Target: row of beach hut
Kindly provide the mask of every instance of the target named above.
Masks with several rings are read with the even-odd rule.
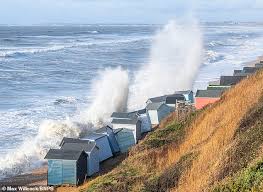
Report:
[[[188,105],[192,105],[194,100],[193,96],[193,92],[189,90],[190,91],[182,91],[174,93],[174,94],[151,98],[147,100],[145,108],[137,111],[127,112],[112,112],[110,125],[101,128],[80,139],[70,138],[63,138],[59,146],[59,149],[50,149],[44,158],[48,160],[48,185],[54,186],[63,185],[78,185],[84,182],[89,177],[99,172],[100,170],[100,163],[112,157],[121,153],[125,153],[141,139],[143,135],[151,131],[153,127],[157,125],[167,116],[181,106],[180,104],[184,103]]]
[[[242,70],[234,70],[234,72],[232,76],[221,76],[219,80],[210,82],[206,90],[197,90],[195,97],[195,108],[197,109],[201,109],[209,104],[213,103],[219,100],[221,97],[224,91],[235,85],[241,81],[243,79],[256,72],[260,69],[263,68],[263,61],[259,61],[261,62],[254,65],[256,66],[249,67],[245,67],[244,66]]]
[[[178,91],[173,94],[150,98],[146,102],[145,108],[140,110],[129,112],[112,112],[110,124],[95,131],[80,139],[70,138],[63,138],[59,146],[59,149],[50,149],[44,158],[48,160],[48,185],[56,186],[59,185],[78,185],[84,182],[88,177],[92,176],[100,171],[100,164],[106,160],[121,153],[125,153],[141,139],[143,135],[149,132],[166,117],[173,112],[188,108],[192,109],[193,105],[197,109],[201,109],[207,105],[215,102],[219,100],[223,92],[263,67],[263,61],[262,61],[253,67],[245,67],[241,70],[235,70],[232,76],[221,76],[218,81],[210,82],[206,90],[197,90],[195,97],[192,90],[182,91]]]

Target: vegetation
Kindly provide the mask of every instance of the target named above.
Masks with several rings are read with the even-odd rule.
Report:
[[[182,141],[186,132],[185,129],[186,125],[193,119],[194,115],[191,115],[191,117],[180,121],[173,119],[173,121],[163,125],[147,135],[145,139],[136,146],[132,148],[127,159],[121,163],[118,167],[111,172],[96,179],[90,182],[86,189],[87,192],[100,191],[135,191],[133,192],[142,191],[165,191],[169,188],[174,188],[177,184],[176,180],[178,180],[182,172],[190,166],[194,156],[193,154],[189,154],[181,158],[181,160],[170,167],[164,168],[166,166],[160,165],[159,158],[161,156],[166,159],[167,153],[167,145],[177,145]]]
[[[107,174],[98,177],[87,183],[81,189],[88,192],[99,191],[132,191],[156,192],[163,191],[212,191],[216,192],[227,191],[263,191],[263,158],[262,154],[263,150],[263,70],[244,80],[224,94],[220,101],[207,107],[203,110],[189,115],[183,119],[179,119],[175,113],[163,121],[157,129],[150,133],[137,145],[131,149],[127,158],[116,168]]]
[[[234,177],[230,179],[224,184],[218,186],[214,188],[213,192],[235,192],[248,191],[252,191],[256,192],[263,191],[263,160],[260,160],[260,161],[256,163],[257,164],[252,166],[248,168],[247,168],[239,173]]]

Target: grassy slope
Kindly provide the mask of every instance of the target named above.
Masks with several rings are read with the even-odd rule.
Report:
[[[146,136],[146,138],[131,150],[127,159],[111,172],[101,176],[84,185],[84,187],[78,188],[82,191],[163,191],[171,190],[178,191],[228,191],[259,190],[263,184],[261,150],[263,142],[263,71],[258,73],[244,80],[232,89],[227,92],[219,102],[191,116],[185,120],[176,120],[176,115],[172,115],[163,122],[158,129]]]

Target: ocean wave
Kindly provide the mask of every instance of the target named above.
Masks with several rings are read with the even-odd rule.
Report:
[[[113,111],[124,111],[126,108],[128,96],[128,72],[120,68],[116,68],[114,69],[106,69],[100,72],[97,79],[95,79],[92,85],[91,94],[93,98],[93,102],[89,107],[73,117],[69,118],[69,117],[62,120],[43,120],[39,127],[35,137],[24,137],[24,142],[12,151],[0,158],[0,177],[6,177],[23,173],[39,166],[43,163],[43,159],[46,153],[49,148],[56,148],[64,136],[65,137],[71,137],[76,138],[85,136],[88,133],[92,131],[97,127],[106,124]],[[58,101],[62,102],[74,101],[74,98],[68,97]],[[15,115],[17,115],[22,113],[16,113]]]
[[[212,50],[208,50],[205,52],[204,59],[204,64],[208,64],[217,62],[223,60],[224,60],[225,56],[224,58],[224,55],[218,53],[218,52]]]
[[[28,48],[20,50],[9,50],[1,51],[0,54],[0,58],[2,57],[4,58],[20,56],[24,56],[28,54],[34,54],[46,52],[56,51],[61,50],[65,48],[65,46],[61,45],[55,45],[57,46],[53,46],[44,48]]]
[[[77,102],[76,98],[72,97],[62,97],[64,98],[59,98],[54,101],[54,105],[68,104],[72,104]]]
[[[31,47],[19,49],[14,48],[10,49],[5,48],[1,48],[0,53],[0,58],[10,58],[14,57],[25,56],[29,54],[35,54],[49,52],[53,52],[62,50],[70,48],[75,48],[75,47],[100,45],[111,44],[118,44],[134,42],[150,39],[150,37],[134,37],[136,38],[125,39],[115,40],[117,39],[111,40],[104,40],[100,41],[88,42],[84,39],[80,40],[79,39],[75,40],[72,42],[61,45],[60,44],[56,45],[51,45],[47,47]]]

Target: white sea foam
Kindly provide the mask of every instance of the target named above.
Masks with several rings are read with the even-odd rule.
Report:
[[[128,73],[119,67],[115,69],[107,69],[99,73],[99,77],[94,81],[91,93],[94,102],[89,106],[87,110],[82,111],[77,115],[73,117],[58,121],[48,120],[43,121],[40,126],[36,137],[32,138],[26,138],[23,144],[15,150],[9,153],[4,157],[0,157],[0,177],[3,176],[14,175],[29,170],[43,160],[44,156],[48,149],[57,147],[63,137],[72,137],[74,138],[82,136],[93,130],[97,126],[106,122],[112,112],[117,111],[123,111],[126,109],[128,92]]]
[[[202,35],[199,27],[197,21],[190,21],[186,23],[178,23],[174,21],[171,21],[160,31],[155,35],[151,49],[149,63],[143,66],[135,77],[135,81],[131,88],[131,94],[129,100],[129,108],[134,109],[143,107],[148,98],[160,95],[173,93],[176,90],[182,90],[191,89],[196,75],[201,64],[203,47],[202,42]]]
[[[42,47],[28,48],[21,49],[15,50],[9,50],[1,51],[0,53],[0,57],[10,57],[23,55],[30,54],[34,54],[46,52],[56,51],[61,50],[65,48],[65,46],[61,45],[53,45],[55,46],[46,47],[40,48]]]

